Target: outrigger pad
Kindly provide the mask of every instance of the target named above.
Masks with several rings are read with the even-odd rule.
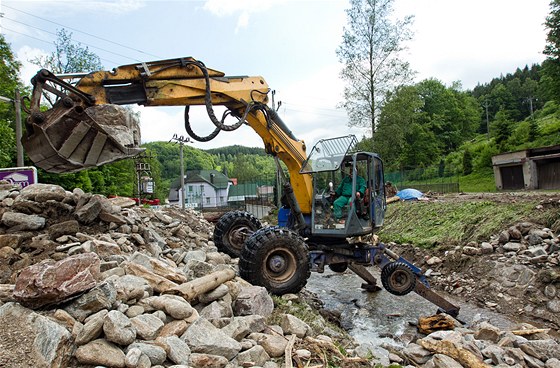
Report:
[[[138,155],[143,149],[139,148],[140,142],[140,130],[138,118],[130,109],[116,105],[97,105],[84,108],[80,105],[67,107],[59,101],[49,110],[43,113],[42,119],[28,120],[28,135],[22,138],[22,142],[29,156],[35,165],[49,172],[60,173],[75,172],[85,169],[99,166]]]

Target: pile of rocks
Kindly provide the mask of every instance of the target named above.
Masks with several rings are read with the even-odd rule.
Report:
[[[470,328],[457,327],[452,331],[436,331],[409,344],[402,350],[393,350],[391,356],[392,360],[401,364],[409,363],[416,367],[433,368],[439,367],[452,368],[468,367],[472,368],[485,367],[505,367],[560,368],[560,345],[549,335],[547,329],[539,329],[527,324],[520,325],[518,330],[503,331],[486,321],[475,321]]]
[[[326,322],[316,321],[313,328],[292,314],[275,312],[273,300],[264,288],[250,285],[236,276],[236,260],[218,251],[210,239],[212,225],[193,212],[169,208],[153,210],[135,207],[133,201],[125,198],[110,199],[76,190],[69,192],[56,185],[35,184],[21,190],[8,184],[0,184],[0,349],[0,366],[13,367],[229,367],[246,366],[277,367],[283,363],[285,355],[304,362],[311,360],[310,350],[293,348],[308,344],[335,346],[330,337],[324,335]],[[285,303],[298,303],[298,296],[289,295]],[[275,323],[267,323],[273,314]]]
[[[511,316],[517,315],[534,320],[541,320],[554,328],[560,328],[560,238],[550,229],[528,222],[521,222],[480,243],[471,242],[463,246],[458,246],[435,256],[427,254],[423,249],[415,248],[404,246],[392,245],[390,246],[409,256],[418,265],[424,268],[431,284],[452,294],[457,295],[467,300],[475,301],[480,305]]]

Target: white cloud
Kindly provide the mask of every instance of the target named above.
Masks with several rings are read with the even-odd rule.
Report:
[[[207,0],[202,8],[219,17],[227,17],[236,15],[238,16],[236,30],[236,33],[239,29],[248,27],[251,14],[267,11],[275,5],[287,1],[285,0],[234,0],[236,1],[229,0]]]

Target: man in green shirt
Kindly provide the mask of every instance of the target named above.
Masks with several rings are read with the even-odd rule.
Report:
[[[348,162],[344,164],[342,172],[344,177],[335,192],[336,199],[333,203],[333,207],[335,220],[341,222],[343,208],[348,205],[352,197],[352,163]],[[356,177],[356,199],[359,200],[363,197],[366,187],[366,183],[365,179],[358,175]]]

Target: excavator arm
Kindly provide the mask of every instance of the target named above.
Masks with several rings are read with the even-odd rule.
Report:
[[[72,172],[135,156],[140,152],[139,124],[133,112],[121,105],[137,104],[147,106],[185,106],[185,126],[190,136],[199,141],[210,141],[222,130],[231,131],[246,123],[263,139],[266,152],[278,157],[287,166],[295,198],[303,214],[309,214],[311,210],[312,183],[310,174],[299,174],[302,163],[306,160],[305,143],[294,136],[275,111],[267,106],[269,88],[263,77],[227,76],[221,72],[207,68],[203,63],[190,57],[120,66],[110,71],[98,71],[82,76],[75,86],[45,70],[39,71],[32,81],[34,87],[27,122],[27,135],[21,140],[29,156],[37,166],[51,172]],[[204,105],[211,121],[217,127],[208,137],[200,137],[193,132],[188,119],[189,106]],[[52,108],[41,112],[41,100],[44,90],[56,94],[59,99]],[[217,118],[213,108],[216,104],[228,108],[221,119]],[[232,115],[238,121],[232,125],[225,124],[225,117]]]

